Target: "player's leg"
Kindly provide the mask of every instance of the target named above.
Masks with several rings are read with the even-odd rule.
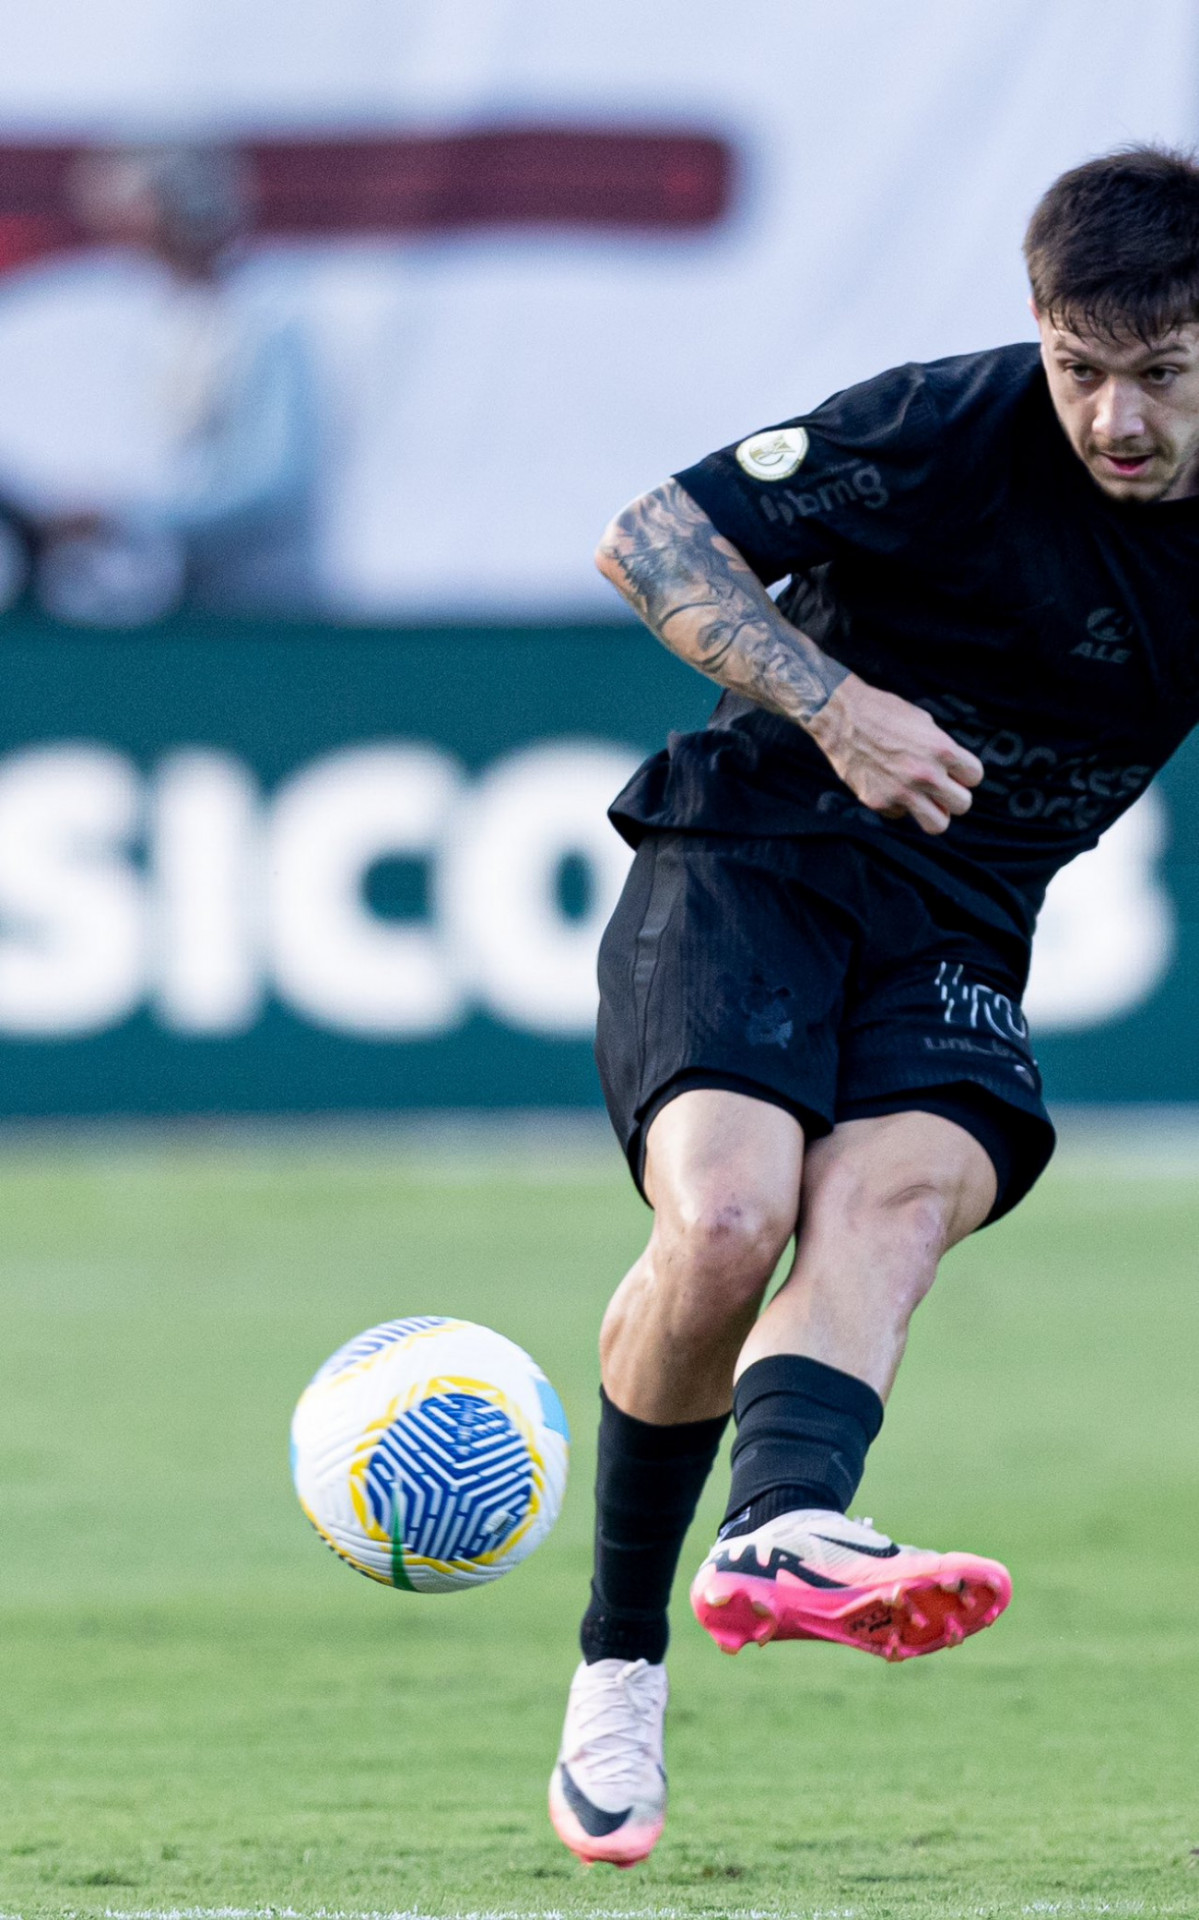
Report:
[[[817,1135],[831,1127],[837,1089],[836,1026],[854,931],[844,917],[790,884],[786,849],[739,844],[725,836],[650,835],[642,842],[600,950],[597,1056],[608,1109],[635,1179],[656,1210],[650,1245],[616,1293],[602,1333],[603,1383],[598,1457],[595,1573],[550,1809],[560,1836],[582,1857],[630,1861],[648,1852],[661,1828],[665,1798],[660,1739],[665,1696],[666,1603],[683,1539],[728,1417],[735,1359],[797,1219],[804,1131]]]
[[[660,1111],[648,1132],[645,1184],[655,1210],[649,1245],[616,1292],[601,1329],[602,1408],[599,1447],[595,1575],[582,1637],[585,1656],[663,1659],[667,1637],[666,1608],[679,1554],[731,1408],[735,1363],[798,1216],[804,1135],[793,1116],[776,1106],[726,1090],[704,1088],[683,1092]]]
[[[1011,1591],[999,1564],[969,1555],[938,1555],[896,1546],[866,1523],[840,1521],[857,1488],[906,1340],[910,1319],[933,1282],[941,1254],[987,1219],[997,1198],[994,1162],[974,1134],[938,1114],[916,1111],[846,1122],[810,1150],[804,1176],[801,1226],[792,1273],[748,1336],[738,1362],[736,1400],[738,1427],[728,1514],[721,1538],[697,1577],[692,1596],[703,1625],[731,1652],[750,1639],[830,1637],[899,1659],[954,1643],[997,1617]]]
[[[662,1426],[728,1415],[737,1358],[755,1321],[764,1291],[797,1224],[804,1159],[804,1133],[791,1113],[770,1102],[721,1088],[695,1087],[670,1100],[654,1118],[647,1135],[644,1186],[655,1212],[648,1246],[615,1293],[600,1330],[601,1375],[606,1396],[638,1420]]]
[[[884,1401],[895,1379],[913,1313],[931,1288],[942,1255],[987,1220],[997,1196],[996,1170],[979,1140],[960,1126],[932,1112],[910,1111],[844,1122],[811,1146],[802,1183],[802,1229],[790,1275],[748,1335],[737,1362],[738,1377],[757,1361],[780,1354],[800,1353],[866,1381]]]
[[[573,1682],[559,1759],[551,1783],[551,1814],[558,1834],[581,1857],[629,1865],[647,1854],[659,1836],[666,1811],[661,1732],[666,1696],[667,1605],[683,1542],[718,1448],[732,1402],[734,1364],[797,1218],[804,1138],[797,1120],[778,1106],[722,1089],[696,1088],[678,1094],[654,1117],[647,1139],[644,1185],[655,1209],[651,1241],[612,1299],[601,1333],[602,1395],[596,1490],[595,1569],[581,1636],[584,1659]]]

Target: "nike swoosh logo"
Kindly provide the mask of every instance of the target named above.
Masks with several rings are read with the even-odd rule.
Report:
[[[592,1837],[605,1837],[617,1831],[630,1817],[632,1810],[631,1806],[619,1812],[609,1813],[598,1807],[584,1794],[573,1779],[567,1766],[562,1762],[560,1769],[564,1796],[569,1807],[586,1833]]]
[[[737,1558],[726,1546],[722,1551],[714,1552],[708,1563],[715,1570],[774,1579],[783,1568],[810,1586],[831,1590],[844,1590],[845,1584],[808,1567],[795,1555],[779,1547],[772,1548],[767,1561],[764,1565],[755,1548],[744,1548]]]
[[[830,1536],[815,1535],[815,1537],[831,1545],[868,1556],[881,1559],[895,1557],[900,1553],[899,1545],[892,1543],[883,1548],[879,1548],[838,1540]]]

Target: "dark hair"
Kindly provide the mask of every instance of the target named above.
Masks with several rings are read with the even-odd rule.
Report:
[[[1128,335],[1150,342],[1178,325],[1199,321],[1199,164],[1192,153],[1152,145],[1134,145],[1087,162],[1063,174],[1047,190],[1032,215],[1025,238],[1024,253],[1037,309],[1058,323],[1110,338]]]

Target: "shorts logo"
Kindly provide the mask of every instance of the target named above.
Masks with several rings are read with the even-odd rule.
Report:
[[[735,457],[744,472],[755,480],[768,482],[786,479],[796,472],[803,462],[809,449],[809,435],[803,427],[782,427],[757,434],[745,440],[736,448]]]
[[[941,962],[935,976],[935,985],[944,1009],[944,1020],[947,1025],[965,1027],[972,1031],[989,1034],[1025,1047],[1028,1041],[1028,1025],[1020,1006],[1008,996],[979,982],[966,979],[964,965]]]
[[[720,982],[721,1010],[742,1028],[748,1045],[786,1048],[794,1033],[791,990],[784,986],[772,986],[760,975],[753,975],[747,984],[727,975]]]

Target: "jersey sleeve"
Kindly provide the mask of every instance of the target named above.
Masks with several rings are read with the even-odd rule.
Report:
[[[714,453],[674,476],[766,584],[812,567],[849,548],[898,556],[943,520],[945,506],[940,412],[926,367],[912,363],[835,395],[812,412],[767,428]]]

